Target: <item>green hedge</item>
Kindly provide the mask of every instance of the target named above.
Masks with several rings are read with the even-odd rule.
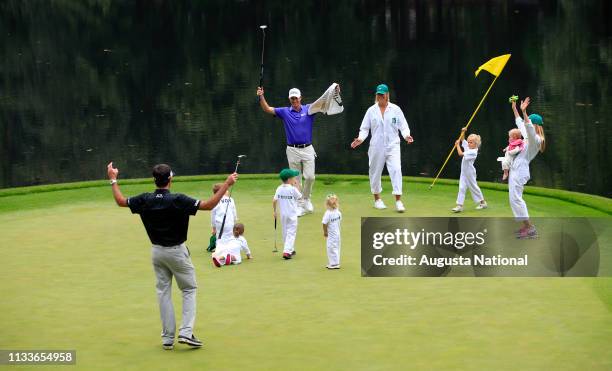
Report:
[[[600,196],[549,188],[526,186],[524,194],[553,198],[589,207],[612,215],[612,199]],[[0,198],[4,197],[49,192],[108,186],[108,180],[91,181],[56,184],[0,189]],[[319,174],[316,179],[325,183],[343,181],[367,181],[368,177],[364,175],[351,175]],[[226,175],[199,175],[197,176],[185,176],[177,177],[174,182],[212,181],[225,179]],[[507,184],[478,181],[481,188],[499,191],[507,191]],[[242,174],[240,179],[277,179],[277,174]],[[142,179],[120,179],[121,185],[140,184],[152,184],[152,178]],[[405,177],[410,182],[430,184],[433,178],[417,177]],[[438,179],[436,183],[443,185],[457,185],[459,180],[443,179]]]

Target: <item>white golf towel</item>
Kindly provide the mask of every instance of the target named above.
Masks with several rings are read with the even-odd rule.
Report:
[[[320,112],[327,115],[332,115],[337,114],[343,112],[344,109],[341,97],[339,91],[336,91],[338,84],[334,82],[324,93],[322,96],[310,105],[308,112],[309,115]]]

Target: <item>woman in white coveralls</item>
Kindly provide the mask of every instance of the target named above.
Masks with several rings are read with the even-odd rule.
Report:
[[[538,115],[534,115],[528,116],[526,110],[530,103],[530,98],[528,97],[523,101],[519,104],[523,115],[522,119],[516,107],[516,101],[512,105],[516,124],[526,141],[524,149],[517,155],[511,167],[508,180],[509,200],[512,211],[516,219],[522,221],[523,226],[518,232],[518,238],[532,238],[537,237],[537,232],[534,226],[530,223],[527,206],[522,196],[524,187],[530,177],[529,163],[535,158],[539,151],[542,153],[545,147],[543,131],[541,128],[537,134],[531,119],[542,118]]]
[[[353,149],[361,145],[371,131],[371,138],[368,151],[369,163],[369,175],[371,190],[375,200],[374,207],[378,209],[385,209],[386,207],[379,195],[382,191],[381,178],[382,171],[385,165],[391,179],[392,186],[396,201],[396,210],[401,213],[406,210],[401,200],[402,190],[402,179],[399,131],[408,144],[414,143],[409,128],[403,113],[399,107],[389,101],[389,89],[386,84],[377,85],[375,103],[366,112],[360,127],[359,136],[350,144]]]

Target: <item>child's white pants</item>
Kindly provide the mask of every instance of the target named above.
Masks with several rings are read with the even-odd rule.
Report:
[[[327,240],[327,248],[328,264],[329,266],[340,265],[340,251],[341,243],[340,238],[328,237]]]
[[[233,257],[231,264],[240,264],[241,262],[241,254],[239,250],[239,248],[236,252],[234,249],[222,246],[223,247],[218,247],[212,255],[212,256],[217,258],[221,264],[221,265],[225,265],[225,259],[228,253],[229,254]]]
[[[284,247],[283,252],[291,254],[294,250],[295,238],[296,238],[298,222],[298,216],[289,217],[281,216],[282,233],[283,237]]]
[[[467,173],[462,170],[459,181],[459,190],[456,203],[459,205],[463,205],[464,203],[466,191],[469,189],[472,197],[475,203],[479,203],[481,201],[485,199],[477,183],[476,179],[476,175],[475,171]]]

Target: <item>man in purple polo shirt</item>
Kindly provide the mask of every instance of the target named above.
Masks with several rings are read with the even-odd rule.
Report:
[[[301,105],[301,93],[299,89],[295,88],[290,89],[289,94],[289,100],[291,104],[289,107],[276,108],[269,106],[264,97],[264,91],[262,87],[257,87],[257,93],[262,110],[267,113],[277,117],[283,120],[286,135],[287,143],[286,153],[288,162],[290,168],[300,171],[303,176],[302,192],[303,198],[299,204],[301,211],[298,216],[313,212],[313,206],[310,198],[315,178],[315,160],[316,154],[312,144],[312,132],[313,128],[314,114],[309,115],[308,111],[310,104]]]

